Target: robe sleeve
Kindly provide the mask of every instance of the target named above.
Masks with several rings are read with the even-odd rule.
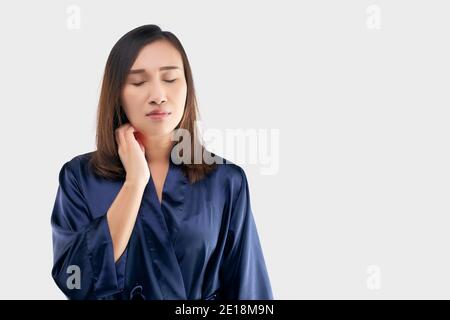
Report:
[[[269,300],[273,299],[273,295],[269,278],[264,259],[260,242],[251,208],[249,191],[247,179],[244,171],[240,168],[242,182],[238,193],[231,208],[231,214],[227,238],[224,251],[223,261],[220,272],[221,276],[221,280],[220,299],[233,300],[252,300],[256,299],[265,300]]]
[[[115,264],[112,240],[105,212],[102,216],[93,219],[78,182],[72,170],[69,161],[63,165],[59,175],[59,184],[53,209],[51,219],[53,247],[53,261],[52,276],[57,285],[69,299],[102,299],[120,291],[123,284],[124,265],[123,260],[124,254]]]

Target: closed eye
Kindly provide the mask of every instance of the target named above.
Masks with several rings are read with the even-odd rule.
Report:
[[[140,86],[146,82],[144,80],[143,82],[137,83],[133,83],[134,86]],[[170,80],[163,80],[168,83],[172,83],[176,81],[178,79],[174,79]]]

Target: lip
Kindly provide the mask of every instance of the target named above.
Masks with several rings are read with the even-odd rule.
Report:
[[[167,117],[171,114],[171,112],[159,111],[153,111],[149,113],[145,116],[153,119],[163,119]]]

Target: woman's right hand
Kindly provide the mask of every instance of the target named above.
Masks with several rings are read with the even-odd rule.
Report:
[[[115,130],[115,137],[118,147],[118,153],[126,172],[126,182],[141,186],[145,186],[149,180],[150,176],[150,170],[145,155],[145,149],[142,143],[135,137],[134,133],[140,134],[130,123],[126,123]]]

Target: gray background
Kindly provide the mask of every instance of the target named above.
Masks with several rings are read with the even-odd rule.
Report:
[[[202,119],[206,128],[231,128],[280,129],[279,171],[274,175],[261,175],[258,164],[241,163],[249,179],[252,206],[276,299],[349,298],[371,299],[388,298],[450,298],[449,205],[449,56],[450,6],[448,1],[380,1],[231,1],[222,1],[80,1],[3,1],[0,13],[2,127],[0,252],[0,299],[65,299],[50,277],[52,262],[50,218],[58,184],[58,173],[63,163],[76,155],[94,150],[95,116],[103,68],[110,50],[120,36],[138,25],[153,23],[176,34],[184,45],[192,65]],[[67,26],[69,4],[81,8],[80,30],[70,30]],[[379,6],[381,19],[380,29],[368,28],[369,5]],[[377,270],[375,286],[371,285],[373,278],[370,265]]]

